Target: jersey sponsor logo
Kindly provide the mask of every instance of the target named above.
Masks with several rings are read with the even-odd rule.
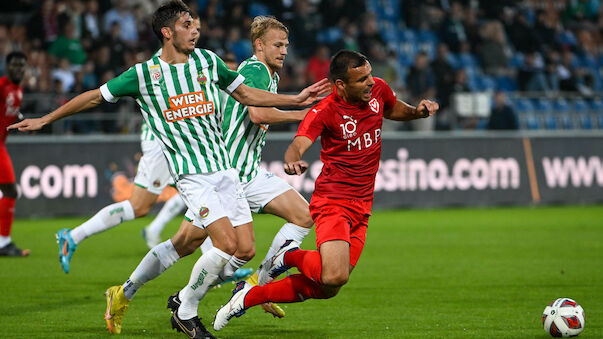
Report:
[[[162,79],[162,75],[160,67],[160,65],[153,65],[148,69],[150,69],[150,73],[151,79],[155,81],[159,81]]]
[[[202,71],[199,71],[198,73],[197,80],[200,85],[205,85],[207,81],[207,77],[204,75]]]
[[[369,148],[369,147],[380,142],[381,133],[381,129],[374,129],[373,133],[367,132],[353,140],[348,139],[347,150],[350,151],[354,150],[354,151],[358,150],[358,151]]]
[[[205,94],[202,90],[198,92],[188,93],[175,96],[169,98],[170,109],[163,111],[166,121],[173,122],[184,119],[206,115],[214,113],[214,103],[205,99]]]
[[[344,115],[343,116],[345,122],[339,125],[342,129],[343,137],[344,139],[348,139],[353,137],[357,135],[356,131],[357,129],[357,125],[356,125],[358,121],[354,119],[350,116]]]
[[[373,98],[373,99],[369,101],[369,107],[373,112],[378,113],[379,111],[380,106],[378,100],[375,98]]]

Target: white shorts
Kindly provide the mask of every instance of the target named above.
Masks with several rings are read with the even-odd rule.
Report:
[[[174,182],[170,174],[167,161],[163,153],[160,145],[158,141],[153,140],[151,141],[141,141],[142,156],[139,162],[137,172],[134,181],[135,184],[146,189],[151,193],[158,195],[160,195],[165,187],[169,184],[173,184]]]
[[[205,228],[215,221],[227,216],[234,227],[252,222],[252,218],[247,200],[245,198],[236,170],[232,169],[227,170],[203,174],[194,174],[182,176],[177,182],[178,191],[188,207],[186,214],[186,218],[193,221],[193,225],[201,228]]]
[[[250,208],[253,213],[261,213],[265,205],[266,205],[275,198],[289,190],[294,189],[288,184],[284,180],[263,168],[260,168],[256,176],[251,181],[242,184],[244,193]]]

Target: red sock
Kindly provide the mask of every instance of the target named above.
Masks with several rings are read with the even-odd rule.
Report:
[[[285,253],[284,260],[285,265],[298,268],[298,270],[308,278],[320,284],[321,282],[321,278],[322,266],[320,253],[317,251],[303,250],[299,249],[297,250]]]
[[[245,308],[269,302],[290,303],[303,301],[307,299],[325,299],[326,297],[323,293],[320,285],[301,274],[294,274],[280,280],[272,282],[263,286],[255,286],[250,290],[244,300]]]
[[[0,236],[10,236],[11,229],[14,215],[14,210],[16,199],[4,197],[0,199]]]

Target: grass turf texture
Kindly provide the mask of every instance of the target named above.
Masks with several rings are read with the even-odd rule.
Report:
[[[585,308],[586,328],[580,338],[603,338],[603,207],[571,207],[378,211],[371,218],[365,250],[349,282],[335,298],[328,300],[310,300],[303,303],[282,305],[288,314],[284,319],[274,319],[256,306],[216,334],[224,338],[549,338],[541,326],[541,313],[548,303],[558,297],[572,297]],[[30,258],[0,258],[0,286],[2,293],[0,308],[0,338],[110,338],[104,323],[105,300],[103,293],[108,286],[123,283],[147,251],[139,232],[152,219],[146,218],[126,223],[114,229],[85,240],[75,252],[70,273],[64,275],[58,262],[54,232],[63,227],[75,227],[83,218],[44,220],[16,220],[12,235],[17,244],[32,250]],[[124,319],[122,334],[117,338],[184,338],[170,328],[169,311],[165,308],[167,297],[187,283],[192,266],[199,256],[198,252],[181,261],[139,291]],[[255,216],[257,255],[250,266],[256,268],[282,221],[274,216]],[[231,287],[211,290],[200,305],[199,314],[209,329],[218,305],[228,301]],[[164,238],[174,233],[180,220],[172,222],[164,232]],[[313,232],[302,247],[312,250],[315,246]]]

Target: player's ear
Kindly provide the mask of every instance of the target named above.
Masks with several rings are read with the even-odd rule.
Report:
[[[341,90],[344,90],[345,88],[345,82],[341,79],[336,79],[334,83],[337,88]]]
[[[169,27],[166,26],[161,28],[161,32],[164,38],[168,39],[172,38],[172,35],[173,33],[170,27]]]
[[[254,42],[254,52],[259,52],[263,50],[262,45],[263,45],[262,42],[261,38],[256,38]]]

